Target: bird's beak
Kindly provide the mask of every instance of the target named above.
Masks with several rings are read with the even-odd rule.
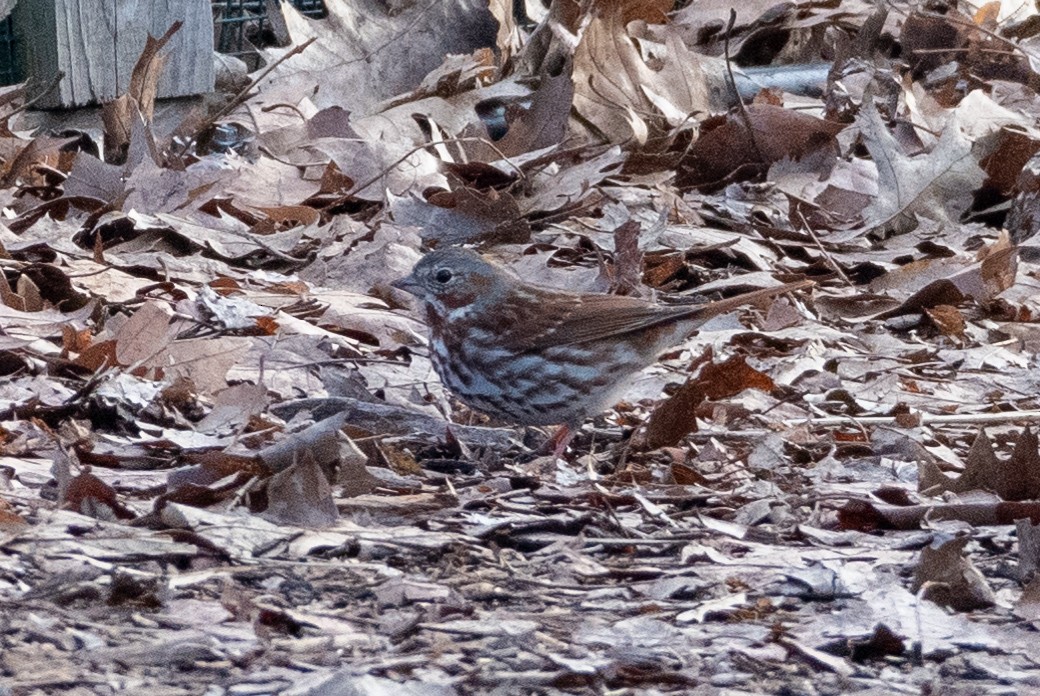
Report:
[[[404,277],[390,283],[391,286],[397,289],[402,290],[416,296],[420,296],[421,287],[420,283],[414,279],[412,275]]]

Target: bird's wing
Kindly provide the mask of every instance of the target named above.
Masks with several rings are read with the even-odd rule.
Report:
[[[593,294],[568,296],[569,302],[546,300],[541,306],[541,312],[524,326],[519,342],[531,349],[562,345],[573,345],[605,339],[676,321],[688,322],[688,330],[692,331],[711,318],[783,293],[811,286],[813,281],[800,281],[770,288],[760,289],[722,300],[694,306],[663,306],[644,300],[622,296]],[[553,297],[563,299],[559,294]]]

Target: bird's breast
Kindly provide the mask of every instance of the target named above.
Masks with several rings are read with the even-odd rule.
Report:
[[[468,406],[503,419],[530,425],[545,425],[577,421],[608,406],[612,394],[626,382],[633,370],[623,345],[565,345],[534,349],[522,349],[504,342],[494,330],[469,324],[463,328],[446,321],[442,331],[432,333],[430,346],[433,365],[444,385]]]

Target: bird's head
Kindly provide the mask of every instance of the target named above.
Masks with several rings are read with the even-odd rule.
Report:
[[[403,290],[417,297],[431,309],[443,316],[448,315],[454,310],[480,304],[487,305],[499,300],[514,282],[504,271],[491,263],[472,250],[460,248],[447,248],[430,252],[417,263],[409,275],[390,284],[394,287]]]

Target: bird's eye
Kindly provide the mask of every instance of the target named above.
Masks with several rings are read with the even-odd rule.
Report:
[[[445,284],[449,282],[453,278],[453,274],[448,268],[443,268],[438,270],[435,274],[434,278],[438,283]]]

